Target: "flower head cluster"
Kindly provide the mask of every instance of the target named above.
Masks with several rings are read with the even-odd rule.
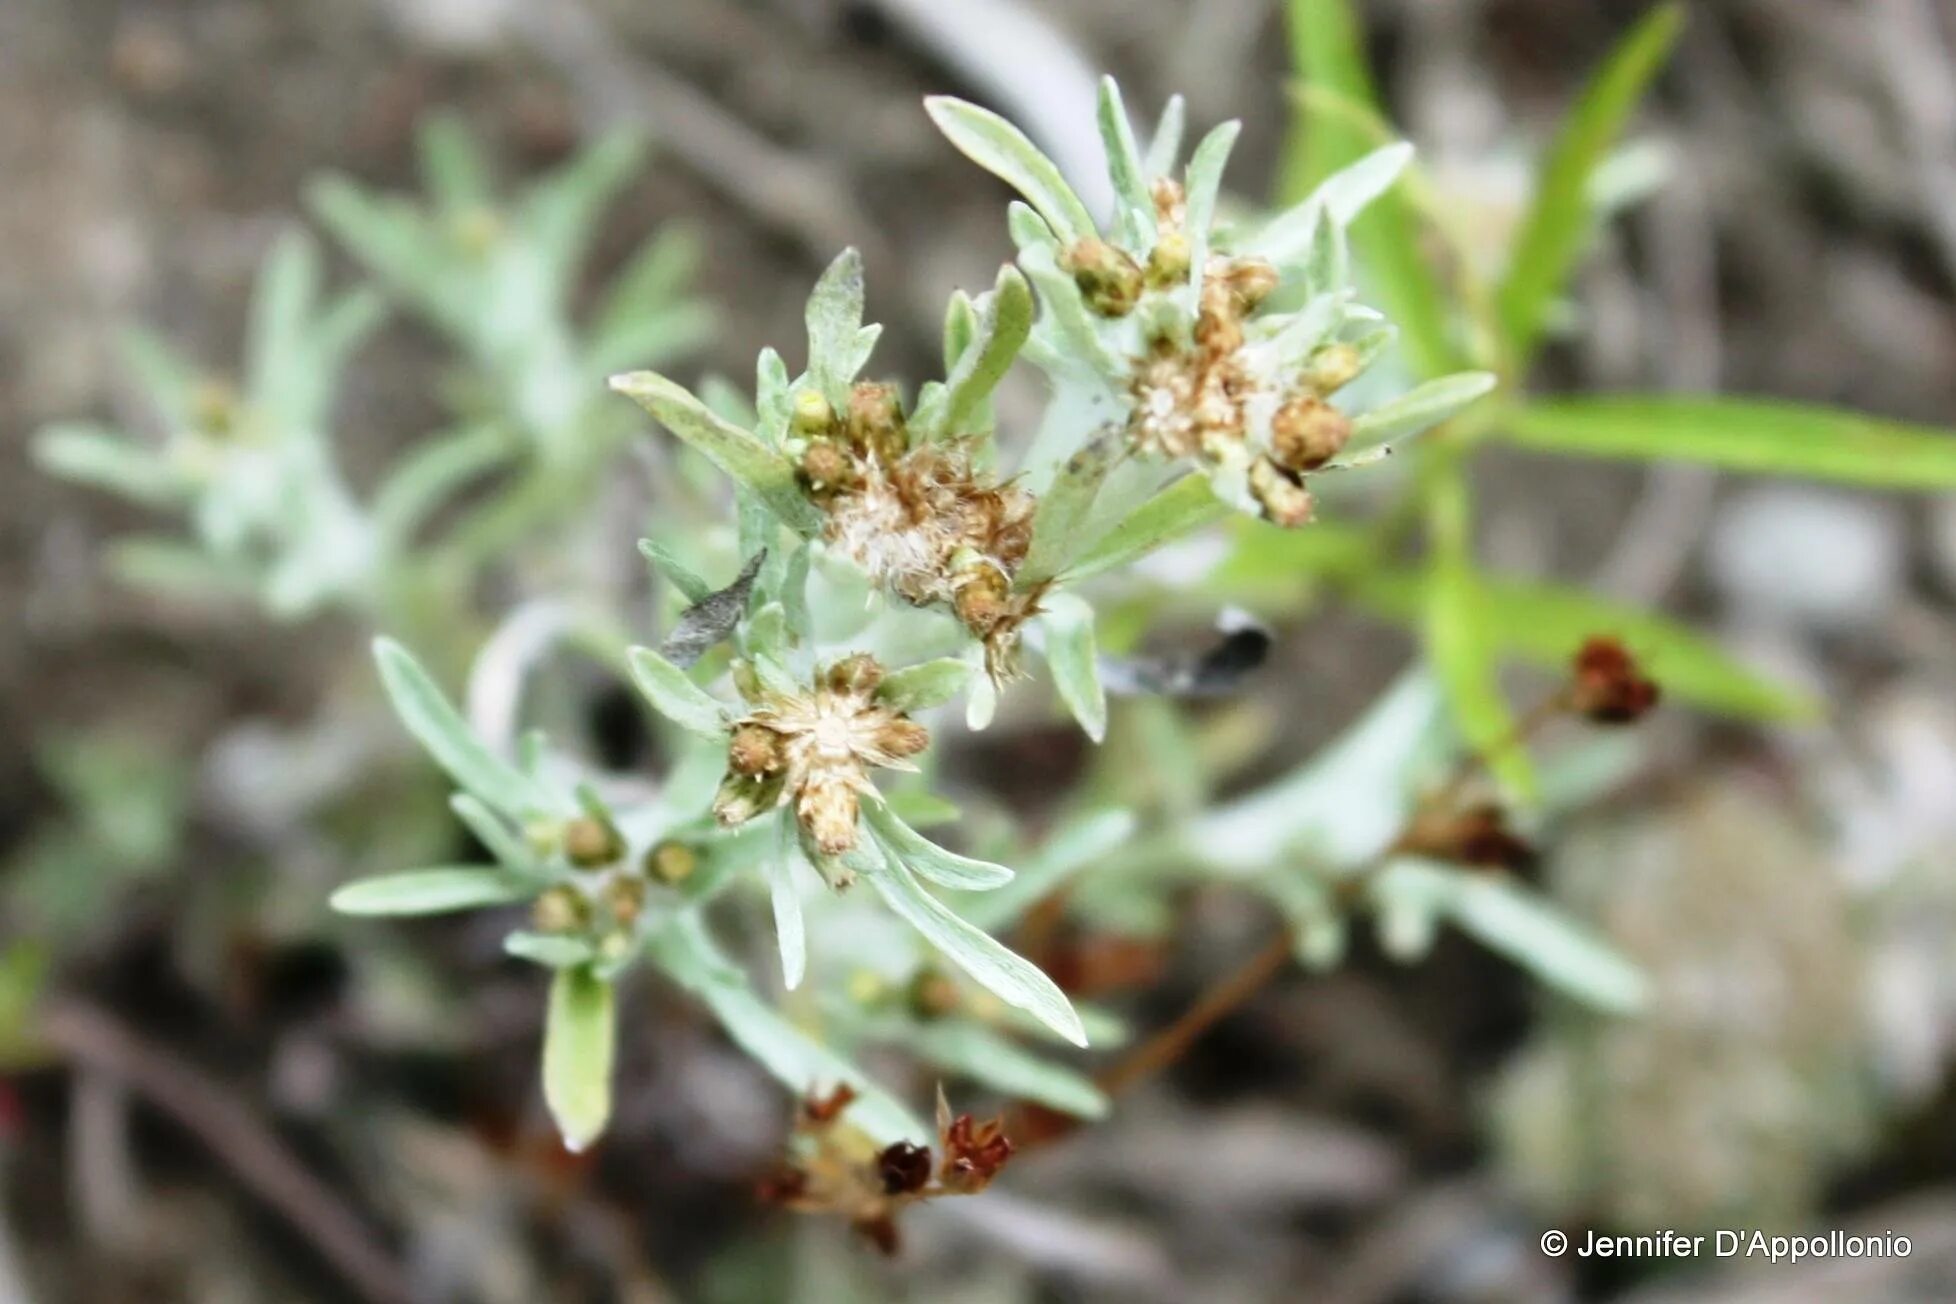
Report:
[[[791,806],[803,833],[822,856],[839,856],[856,849],[861,796],[872,788],[868,772],[874,768],[915,768],[908,762],[928,746],[929,731],[903,713],[875,700],[885,672],[873,657],[856,654],[828,666],[805,693],[779,694],[749,680],[742,685],[753,708],[734,723],[728,742],[728,771],[713,805],[715,817],[725,826],[738,826],[769,810]]]
[[[940,1091],[938,1106],[939,1157],[930,1148],[902,1140],[882,1147],[841,1117],[856,1093],[844,1084],[828,1096],[805,1100],[798,1114],[797,1131],[803,1154],[760,1183],[761,1199],[800,1211],[842,1215],[886,1255],[898,1249],[897,1216],[907,1207],[933,1198],[977,1194],[986,1188],[1009,1159],[1014,1149],[998,1118],[980,1124],[967,1114],[954,1116]]]
[[[876,586],[918,606],[946,604],[986,647],[988,664],[1000,678],[1009,670],[1020,627],[1037,611],[1037,596],[1013,592],[1013,578],[1031,546],[1034,501],[1029,493],[978,468],[973,439],[914,440],[895,386],[862,381],[851,388],[847,411],[839,413],[815,391],[806,391],[794,409],[793,430],[800,444],[798,459],[800,481],[825,514],[824,537],[829,546],[858,565]]]

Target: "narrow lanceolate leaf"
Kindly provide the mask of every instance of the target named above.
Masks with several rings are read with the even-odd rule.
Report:
[[[1118,85],[1111,76],[1104,76],[1100,81],[1097,110],[1097,121],[1109,164],[1109,170],[1119,205],[1119,231],[1124,243],[1133,248],[1145,248],[1153,243],[1155,221],[1149,175],[1145,170]]]
[[[883,681],[876,693],[877,700],[896,711],[914,712],[941,705],[955,697],[969,681],[976,668],[970,661],[960,657],[946,657],[916,664],[891,673]]]
[[[1168,543],[1230,515],[1230,507],[1216,497],[1208,477],[1191,473],[1145,503],[1084,550],[1079,559],[1065,568],[1066,578],[1076,581],[1126,565]]]
[[[911,422],[914,434],[926,440],[976,433],[985,423],[980,419],[992,394],[1024,346],[1032,328],[1035,310],[1031,289],[1023,273],[1009,265],[1001,269],[993,293],[986,299],[974,343],[963,349],[935,403],[920,409]]]
[[[537,889],[535,879],[503,870],[483,867],[444,867],[363,879],[340,887],[330,898],[331,907],[342,914],[362,916],[417,916],[441,914],[506,904],[532,897]]]
[[[1616,1013],[1633,1013],[1645,1003],[1649,986],[1642,972],[1610,944],[1525,889],[1506,881],[1416,860],[1395,860],[1383,871],[1373,888],[1379,896],[1401,891],[1426,897],[1461,929],[1529,971],[1545,983],[1593,1007]]]
[[[1190,274],[1193,290],[1199,295],[1206,275],[1207,260],[1223,174],[1241,128],[1241,122],[1231,120],[1216,127],[1198,145],[1189,163],[1185,177],[1187,228],[1190,242],[1192,263]]]
[[[1956,489],[1956,430],[1906,424],[1828,408],[1754,399],[1688,396],[1603,396],[1529,403],[1503,425],[1510,443],[1542,451],[1569,455],[1699,462],[1738,472],[1804,477],[1861,485],[1918,490]]]
[[[1616,142],[1647,88],[1667,58],[1682,25],[1683,6],[1669,2],[1654,9],[1624,39],[1596,75],[1558,135],[1544,163],[1531,210],[1518,235],[1498,298],[1499,316],[1510,359],[1520,369],[1532,356],[1553,302],[1561,292],[1593,226],[1589,182]]]
[[[1106,698],[1099,676],[1092,606],[1071,594],[1059,593],[1044,598],[1045,611],[1039,618],[1046,631],[1046,654],[1057,691],[1085,732],[1096,744],[1104,739],[1107,720]]]
[[[543,1086],[546,1103],[568,1149],[581,1152],[602,1132],[611,1111],[611,1082],[615,1052],[615,999],[613,986],[594,975],[588,967],[559,969],[553,977],[549,996],[543,1056]]]
[[[718,417],[683,387],[653,372],[638,372],[612,377],[610,388],[633,399],[679,438],[693,447],[729,476],[761,497],[780,520],[804,536],[819,532],[822,522],[820,511],[805,497],[785,456],[752,433]]]
[[[595,947],[587,938],[519,931],[505,937],[503,947],[506,954],[552,969],[565,969],[588,965],[595,957]]]
[[[970,977],[1009,1005],[1021,1009],[1074,1045],[1086,1046],[1086,1036],[1078,1015],[1057,985],[1034,965],[961,918],[927,893],[903,864],[878,856],[868,877],[889,907]]]
[[[97,427],[64,423],[39,432],[33,443],[33,456],[42,470],[151,506],[167,506],[181,496],[181,484],[164,457],[156,451]]]
[[[939,1022],[912,1030],[906,1037],[906,1046],[924,1060],[1017,1099],[1033,1102],[1083,1119],[1103,1118],[1110,1107],[1106,1096],[1085,1075],[1030,1053],[1016,1043],[978,1024]]]
[[[864,817],[889,856],[909,867],[913,872],[942,886],[964,891],[984,891],[999,887],[1013,880],[1013,871],[1003,866],[958,855],[938,846],[911,828],[884,801],[873,799],[865,803]]]
[[[1118,432],[1099,435],[1077,450],[1057,472],[1050,486],[1039,497],[1035,511],[1032,544],[1014,579],[1025,590],[1060,575],[1079,551],[1082,538],[1091,521],[1090,510],[1102,486],[1126,446]]]
[[[536,783],[482,745],[418,662],[401,645],[383,637],[375,641],[374,650],[384,688],[403,725],[459,787],[508,817],[519,818],[550,809],[554,803]]]
[[[862,330],[865,307],[864,267],[859,251],[852,248],[844,250],[825,271],[817,283],[807,303],[806,322],[809,339],[809,373],[826,396],[839,407],[845,400],[847,387],[853,379],[858,337]]]
[[[1307,198],[1276,218],[1246,247],[1246,252],[1257,254],[1281,265],[1302,260],[1320,217],[1327,215],[1335,226],[1345,227],[1397,182],[1415,154],[1411,143],[1397,142],[1377,149],[1327,177]]]
[[[1090,212],[1066,182],[1056,164],[1042,153],[1019,129],[995,113],[954,97],[936,96],[925,100],[926,110],[942,132],[960,152],[1019,191],[1064,242],[1070,244],[1096,234]]]
[[[1457,365],[1458,350],[1451,336],[1446,300],[1432,267],[1426,261],[1411,205],[1391,191],[1380,195],[1352,225],[1351,238],[1387,316],[1401,327],[1407,359],[1418,376],[1439,376]],[[1308,88],[1360,108],[1362,117],[1382,118],[1357,10],[1351,0],[1286,0],[1295,69]],[[1299,97],[1280,189],[1285,204],[1300,204],[1321,183],[1379,146],[1377,139],[1359,127],[1351,116],[1320,111]]]
[[[787,990],[794,991],[800,986],[806,967],[806,940],[801,898],[795,874],[797,860],[803,858],[798,839],[790,833],[790,821],[780,820],[776,854],[768,857],[764,863],[782,968],[783,983]]]
[[[710,738],[723,737],[727,727],[727,716],[721,704],[692,681],[682,670],[649,648],[634,647],[627,653],[635,683],[660,713],[691,733]]]
[[[1493,374],[1485,372],[1467,372],[1429,381],[1357,418],[1353,426],[1354,446],[1360,448],[1414,436],[1454,416],[1493,390],[1498,380]]]
[[[690,568],[675,551],[657,540],[646,538],[638,542],[639,552],[691,603],[701,603],[714,592],[710,584]]]
[[[535,874],[539,869],[536,857],[505,820],[477,798],[467,793],[456,793],[450,797],[450,808],[482,845],[490,851],[504,868],[520,874]]]

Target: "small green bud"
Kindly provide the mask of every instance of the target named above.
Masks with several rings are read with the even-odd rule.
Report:
[[[633,945],[633,939],[630,933],[625,931],[614,931],[605,935],[598,944],[598,956],[601,961],[613,964],[623,961],[630,955]]]
[[[698,867],[698,853],[692,848],[677,841],[665,841],[656,846],[645,856],[644,869],[647,874],[667,886],[677,886],[691,877]]]
[[[807,389],[795,395],[791,420],[793,428],[799,434],[810,436],[826,433],[831,430],[835,423],[836,415],[833,406],[819,390]]]
[[[560,885],[548,889],[538,896],[532,906],[532,920],[538,930],[546,933],[561,934],[580,930],[588,921],[589,913],[586,901],[578,892],[567,886]]]
[[[1148,285],[1158,289],[1186,283],[1191,272],[1192,250],[1186,235],[1178,230],[1171,230],[1161,234],[1149,256],[1146,277]]]
[[[1342,388],[1356,378],[1361,369],[1361,359],[1358,349],[1351,344],[1342,342],[1328,345],[1316,351],[1311,357],[1307,365],[1306,379],[1308,384],[1321,395],[1329,395]]]
[[[566,858],[580,868],[596,868],[613,863],[623,855],[625,848],[617,832],[604,821],[586,814],[567,822],[563,831],[563,848]]]
[[[1124,317],[1133,311],[1146,287],[1143,270],[1128,253],[1101,239],[1090,237],[1074,244],[1064,251],[1060,260],[1061,267],[1072,276],[1090,310],[1101,316],[1113,318]]]

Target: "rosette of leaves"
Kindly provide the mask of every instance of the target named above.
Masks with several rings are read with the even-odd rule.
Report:
[[[362,604],[371,594],[381,539],[339,472],[331,443],[331,408],[343,367],[383,318],[380,299],[364,288],[326,300],[319,249],[309,238],[297,232],[284,236],[266,258],[256,281],[239,380],[202,372],[153,334],[132,330],[124,340],[125,365],[158,421],[155,436],[69,421],[40,431],[33,449],[43,469],[188,520],[192,541],[144,535],[118,544],[113,565],[130,582],[178,591],[248,596],[280,617],[298,617],[335,603]]]

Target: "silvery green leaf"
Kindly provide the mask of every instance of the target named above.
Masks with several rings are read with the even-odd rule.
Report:
[[[322,280],[321,256],[316,243],[300,230],[289,230],[280,237],[265,260],[254,286],[246,342],[246,386],[253,402],[262,407],[273,406],[294,381],[304,382],[303,370],[311,365],[306,339],[310,317]]]
[[[536,858],[504,819],[477,798],[467,793],[455,793],[450,798],[450,808],[476,838],[505,869],[521,874],[535,875],[540,871]]]
[[[421,183],[444,210],[453,213],[487,202],[490,196],[489,165],[476,141],[460,114],[445,111],[435,113],[423,121],[415,133]]]
[[[1092,812],[1072,819],[1055,832],[1040,848],[1023,858],[1014,881],[966,903],[967,916],[973,924],[988,931],[1001,931],[1018,920],[1023,913],[1058,889],[1072,877],[1118,849],[1133,837],[1139,822],[1131,811],[1111,809]]]
[[[1092,544],[1064,571],[1067,578],[1075,582],[1128,564],[1167,543],[1229,515],[1229,506],[1217,498],[1209,480],[1200,474],[1187,474],[1138,508]]]
[[[1329,296],[1346,288],[1349,280],[1349,259],[1344,229],[1322,215],[1308,243],[1304,269],[1304,291],[1311,296]]]
[[[966,724],[972,732],[982,732],[990,726],[995,714],[998,700],[997,689],[989,674],[976,674],[969,682],[970,689],[967,695]]]
[[[796,862],[803,859],[798,838],[790,833],[788,820],[778,821],[776,854],[768,858],[764,867],[768,884],[776,936],[781,960],[783,983],[787,990],[794,991],[800,986],[806,968],[806,942],[801,897],[795,874]]]
[[[695,917],[685,915],[648,938],[648,954],[656,966],[708,1006],[732,1040],[800,1099],[845,1084],[857,1091],[858,1099],[850,1106],[846,1117],[880,1144],[927,1141],[932,1135],[923,1123],[849,1061],[810,1038],[754,993],[744,972],[730,963],[718,950]]]
[[[1402,859],[1393,861],[1375,883],[1375,894],[1423,889],[1462,930],[1534,974],[1538,979],[1593,1007],[1616,1013],[1634,1013],[1648,999],[1648,983],[1641,971],[1612,946],[1521,887],[1499,878],[1467,873],[1426,862]]]
[[[131,587],[199,602],[244,600],[253,596],[257,585],[251,569],[234,559],[217,557],[204,548],[171,539],[137,536],[115,540],[106,550],[105,567],[116,580]]]
[[[330,907],[343,914],[361,916],[416,916],[440,914],[507,904],[534,896],[538,886],[533,878],[499,869],[473,866],[469,867],[443,867],[361,879],[338,888],[330,898]]]
[[[677,625],[662,643],[658,653],[662,658],[683,669],[695,665],[704,653],[728,637],[743,618],[754,582],[769,554],[763,550],[751,556],[732,584],[696,601],[683,613]],[[785,614],[778,604],[770,604],[778,614],[776,623],[780,631],[780,642],[785,643]]]
[[[1324,877],[1316,873],[1301,873],[1293,866],[1287,864],[1280,867],[1265,880],[1265,886],[1285,917],[1293,936],[1293,953],[1298,961],[1312,971],[1323,972],[1343,960],[1348,944],[1347,910],[1333,894]]]
[[[1125,368],[1114,357],[1102,340],[1096,318],[1089,311],[1073,278],[1061,270],[1050,251],[1036,247],[1022,252],[1021,263],[1026,275],[1038,289],[1046,312],[1040,325],[1053,331],[1057,339],[1057,359],[1069,373],[1082,371],[1090,375],[1111,379],[1125,375]]]
[[[711,585],[696,573],[668,546],[654,539],[644,538],[638,541],[638,551],[691,603],[699,603],[710,597],[713,592]]]
[[[1429,381],[1359,417],[1353,423],[1354,446],[1360,448],[1414,435],[1450,418],[1493,390],[1498,380],[1493,374],[1485,372],[1467,372]]]
[[[1180,157],[1186,126],[1186,101],[1181,94],[1173,94],[1167,101],[1150,145],[1144,164],[1147,176],[1151,179],[1171,175]]]
[[[1150,187],[1151,178],[1146,174],[1118,84],[1110,75],[1100,80],[1097,119],[1119,208],[1118,223],[1121,242],[1133,251],[1144,251],[1152,245],[1155,234],[1155,213]]]
[[[779,443],[785,435],[791,419],[794,398],[791,381],[785,362],[779,352],[771,347],[762,350],[757,359],[756,402],[761,431],[770,443]]]
[[[959,807],[944,797],[916,784],[891,789],[883,794],[883,799],[894,812],[913,828],[920,829],[948,825],[956,822],[963,816]]]
[[[890,673],[883,681],[876,693],[877,700],[896,711],[915,712],[944,704],[956,696],[970,680],[975,670],[972,662],[961,657],[946,657],[912,665]]]
[[[1360,213],[1399,179],[1415,153],[1410,143],[1398,142],[1373,151],[1327,178],[1308,197],[1271,221],[1245,249],[1281,265],[1298,261],[1304,256],[1320,216],[1328,215],[1334,226],[1348,228]]]
[[[1200,142],[1191,158],[1186,174],[1186,201],[1187,229],[1191,252],[1191,284],[1196,294],[1200,293],[1213,240],[1213,226],[1225,168],[1241,129],[1241,122],[1231,120],[1215,128]]]
[[[552,809],[556,804],[534,781],[485,748],[412,655],[391,639],[381,638],[374,642],[374,652],[384,687],[400,721],[459,787],[514,820]]]
[[[728,476],[760,497],[782,522],[804,536],[818,532],[823,524],[820,511],[806,498],[786,457],[752,433],[722,420],[682,387],[654,372],[638,372],[612,377],[610,387],[634,400],[682,441],[696,449]]]
[[[615,1051],[615,996],[613,986],[596,976],[589,967],[559,969],[552,978],[547,1008],[542,1072],[545,1101],[568,1150],[582,1152],[602,1131],[611,1113],[611,1081]]]
[[[856,334],[853,351],[848,358],[848,376],[852,378],[861,372],[871,358],[884,329],[881,323],[873,323],[862,327]]]
[[[142,328],[130,328],[119,334],[118,345],[123,365],[135,378],[167,427],[178,431],[196,427],[196,398],[201,379],[196,369],[187,363],[156,335]]]
[[[977,337],[979,329],[979,316],[971,297],[962,289],[953,291],[948,301],[943,333],[944,368],[947,375],[956,368]]]
[[[369,514],[376,534],[386,547],[397,549],[407,547],[416,531],[464,484],[517,456],[522,450],[521,442],[500,425],[479,425],[417,446],[377,489]]]
[[[520,931],[508,935],[504,940],[504,951],[514,957],[527,960],[551,969],[562,970],[591,964],[595,957],[595,947],[585,938]]]
[[[38,432],[33,445],[34,459],[44,471],[154,507],[168,506],[182,497],[182,484],[173,468],[159,452],[95,426],[63,422]]]
[[[1030,335],[1035,309],[1030,286],[1018,269],[1008,265],[1001,269],[993,292],[984,300],[976,339],[948,375],[938,403],[919,406],[910,423],[917,438],[928,440],[973,433],[981,427],[980,414]]]
[[[942,132],[966,156],[1019,191],[1067,245],[1097,234],[1090,212],[1066,182],[1056,164],[1039,150],[1019,129],[995,113],[954,97],[935,96],[925,99],[926,110]]]
[[[766,691],[777,696],[790,697],[799,694],[804,688],[803,680],[788,669],[782,660],[765,652],[755,651],[748,657],[748,663]]]
[[[645,155],[645,142],[632,134],[617,132],[605,137],[555,169],[531,187],[521,202],[521,224],[530,244],[542,259],[544,282],[564,294],[575,271],[584,258],[600,216],[607,204],[624,186]]]
[[[954,854],[928,840],[904,823],[888,805],[877,797],[864,802],[863,816],[887,855],[923,877],[942,886],[963,891],[988,891],[1010,882],[1014,876],[1012,870],[1003,866]]]
[[[660,713],[691,733],[708,738],[725,737],[728,717],[722,705],[694,683],[681,669],[650,649],[635,646],[628,651],[628,658],[635,683]]]
[[[1107,719],[1106,698],[1099,678],[1093,609],[1085,601],[1070,593],[1053,593],[1043,599],[1044,612],[1038,618],[1047,633],[1045,653],[1057,689],[1063,701],[1089,737],[1096,743],[1104,741]]]
[[[855,373],[853,367],[865,310],[864,265],[859,251],[852,248],[844,250],[827,268],[812,291],[806,307],[806,323],[809,342],[809,376],[839,411],[846,405],[847,391]]]
[[[1065,462],[1036,502],[1031,548],[1014,578],[1017,586],[1025,590],[1063,574],[1080,549],[1080,544],[1093,519],[1089,512],[1109,473],[1127,447],[1121,432],[1109,432],[1092,439]]]
[[[1353,866],[1378,853],[1402,829],[1410,804],[1408,784],[1445,740],[1443,702],[1435,682],[1423,674],[1404,676],[1333,744],[1288,776],[1199,817],[1186,830],[1184,842],[1201,861],[1224,872],[1254,872],[1268,865],[1274,850],[1301,845],[1330,865]]]
[[[870,863],[868,875],[877,892],[896,914],[910,924],[947,959],[959,966],[973,979],[1009,1005],[1022,1009],[1071,1043],[1084,1046],[1087,1042],[1078,1016],[1061,990],[1038,968],[953,913],[924,890],[906,866],[878,854]]]
[[[1015,199],[1007,205],[1008,232],[1015,247],[1023,253],[1039,248],[1057,256],[1060,245],[1052,230],[1033,208]]]
[[[1069,1068],[1030,1053],[1014,1042],[985,1027],[969,1022],[938,1022],[907,1030],[904,1046],[935,1066],[968,1078],[1012,1098],[1031,1101],[1082,1119],[1104,1118],[1110,1106],[1106,1096],[1089,1078]]]

